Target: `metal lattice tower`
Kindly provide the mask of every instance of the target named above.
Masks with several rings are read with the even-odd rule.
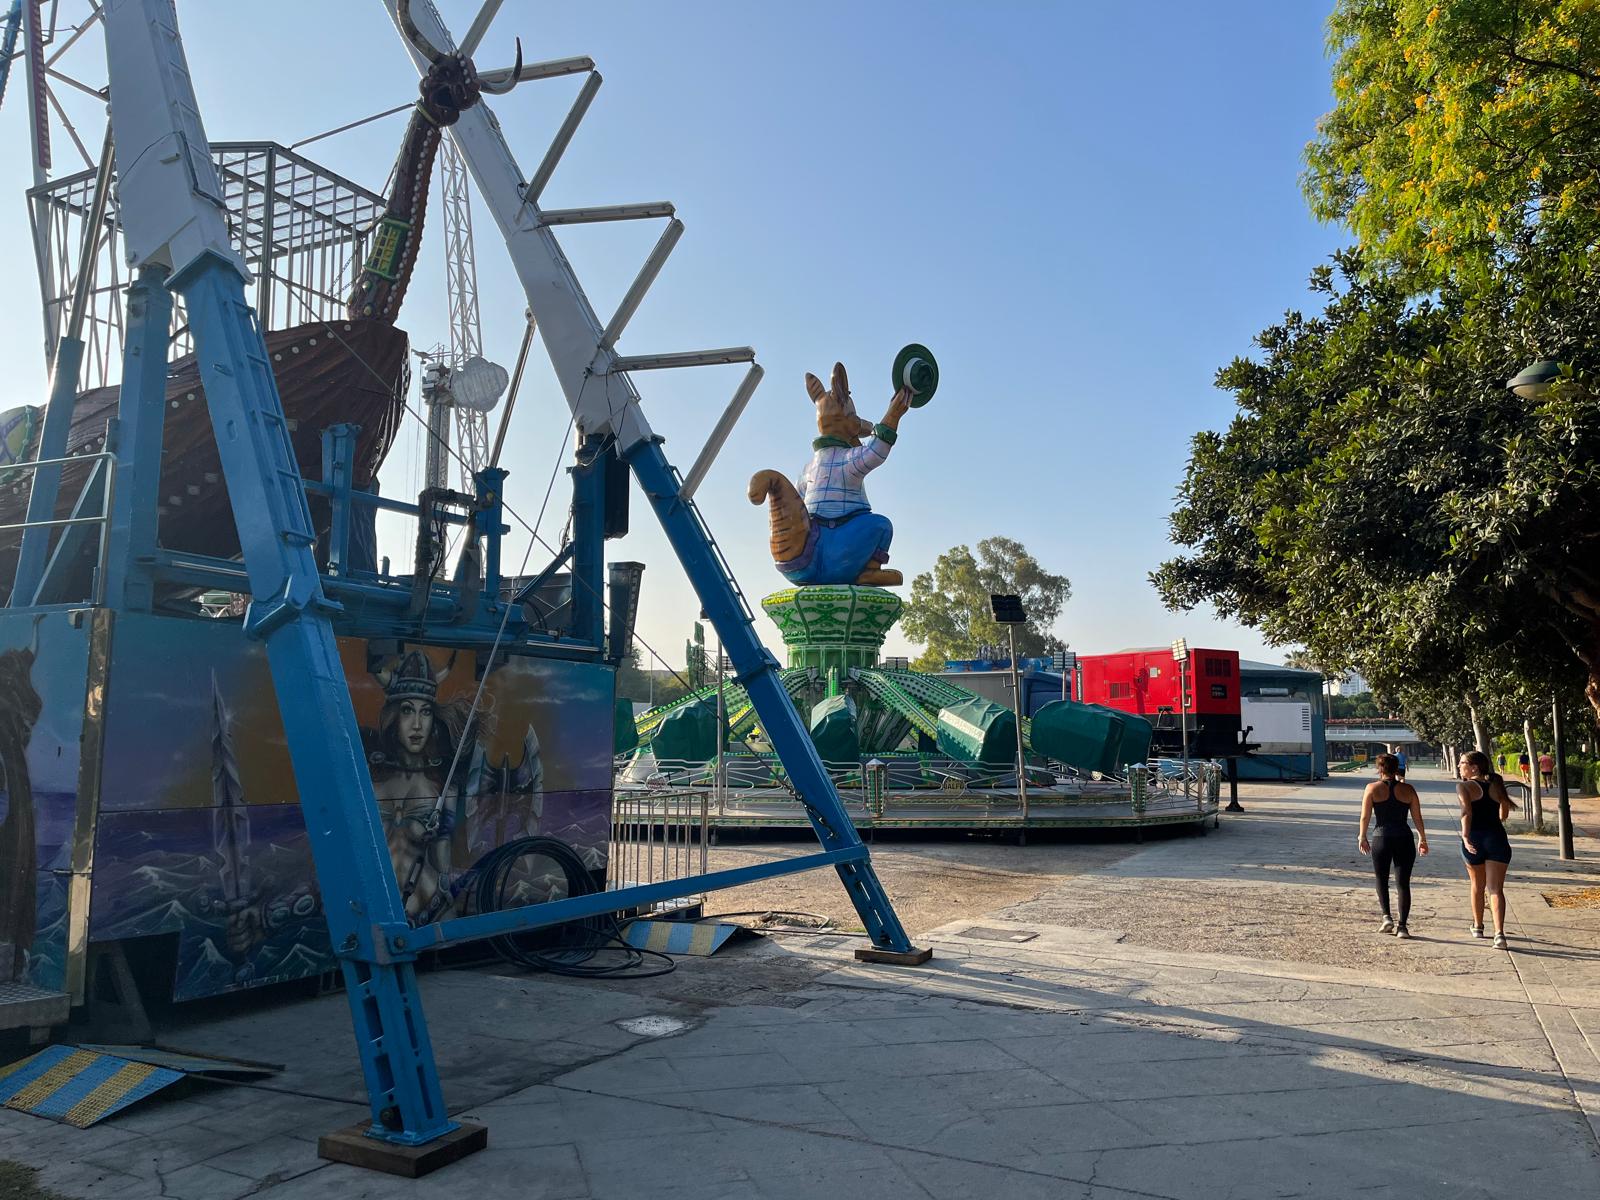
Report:
[[[445,264],[451,351],[447,363],[452,370],[459,369],[469,358],[483,354],[468,180],[465,163],[449,135],[441,139],[438,162],[445,245]],[[454,418],[457,447],[460,455],[461,491],[472,493],[475,473],[488,463],[488,414],[455,405]]]

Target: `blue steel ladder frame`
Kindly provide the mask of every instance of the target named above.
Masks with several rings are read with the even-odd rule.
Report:
[[[228,260],[209,252],[180,270],[169,283],[185,300],[203,386],[238,527],[252,598],[244,632],[265,644],[315,864],[329,933],[344,974],[376,1135],[405,1144],[421,1144],[455,1129],[446,1112],[411,959],[400,931],[408,927],[393,864],[388,854],[345,675],[329,617],[339,607],[324,595],[314,555],[315,537],[301,477],[267,351],[239,269]],[[130,346],[153,334],[130,330]],[[140,399],[160,405],[160,391]]]

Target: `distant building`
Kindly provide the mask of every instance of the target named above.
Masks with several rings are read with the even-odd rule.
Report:
[[[1359,694],[1370,692],[1370,686],[1359,673],[1354,673],[1339,681],[1337,685],[1338,693],[1341,697],[1349,697]]]

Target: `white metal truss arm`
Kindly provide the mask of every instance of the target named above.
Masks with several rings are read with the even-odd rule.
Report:
[[[601,345],[603,328],[552,231],[544,224],[536,203],[526,197],[527,183],[486,101],[467,109],[449,130],[490,213],[501,232],[562,389],[580,431],[585,435],[612,433],[621,452],[654,435],[640,408],[638,393],[626,374],[616,372],[614,351]],[[431,3],[414,0],[410,15],[423,35],[438,48],[455,45]],[[401,32],[402,39],[421,73],[430,64]],[[395,20],[396,0],[382,0],[391,18]]]
[[[104,8],[113,137],[117,167],[119,207],[128,260],[132,267],[164,266],[174,275],[208,252],[230,261],[247,280],[249,275],[229,239],[223,190],[208,148],[180,38],[173,0],[107,0]]]

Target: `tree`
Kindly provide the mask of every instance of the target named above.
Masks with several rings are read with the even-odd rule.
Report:
[[[619,663],[616,688],[618,696],[641,703],[652,703],[657,706],[670,703],[686,694],[689,689],[684,674],[663,668],[644,668],[641,664],[641,653],[636,645],[630,650],[626,659]]]
[[[1368,718],[1381,718],[1389,715],[1390,710],[1378,702],[1370,692],[1363,692],[1350,696],[1334,695],[1330,701],[1330,716],[1335,719]]]
[[[1047,654],[1065,645],[1051,630],[1071,592],[1069,579],[1046,571],[1021,543],[1003,536],[980,540],[976,555],[965,545],[956,546],[938,557],[932,571],[915,576],[901,621],[906,637],[927,647],[913,665],[919,670],[938,671],[947,660],[978,657],[984,648],[1006,644],[1006,630],[991,619],[990,594],[1018,594],[1029,619],[1016,633],[1018,657]]]
[[[1403,268],[1424,282],[1487,266],[1529,228],[1568,225],[1579,241],[1594,241],[1600,170],[1600,4],[1581,0],[1338,0],[1328,23],[1335,103],[1307,150],[1306,194],[1318,216],[1348,223],[1374,261]]]
[[[1300,642],[1330,670],[1358,670],[1381,691],[1444,686],[1478,707],[1495,697],[1484,681],[1502,676],[1547,695],[1586,678],[1591,702],[1600,713],[1600,576],[1592,565],[1600,518],[1600,401],[1586,382],[1600,365],[1591,325],[1600,299],[1600,269],[1587,254],[1531,238],[1488,280],[1444,282],[1431,298],[1414,301],[1404,280],[1346,252],[1313,274],[1312,287],[1327,298],[1322,315],[1308,319],[1294,312],[1258,337],[1262,361],[1238,360],[1218,373],[1218,385],[1234,393],[1241,409],[1226,434],[1198,433],[1172,522],[1174,540],[1192,552],[1162,565],[1153,578],[1166,603],[1180,609],[1207,601],[1279,642]],[[1503,382],[1525,362],[1559,345],[1570,376],[1537,401],[1507,393]]]

